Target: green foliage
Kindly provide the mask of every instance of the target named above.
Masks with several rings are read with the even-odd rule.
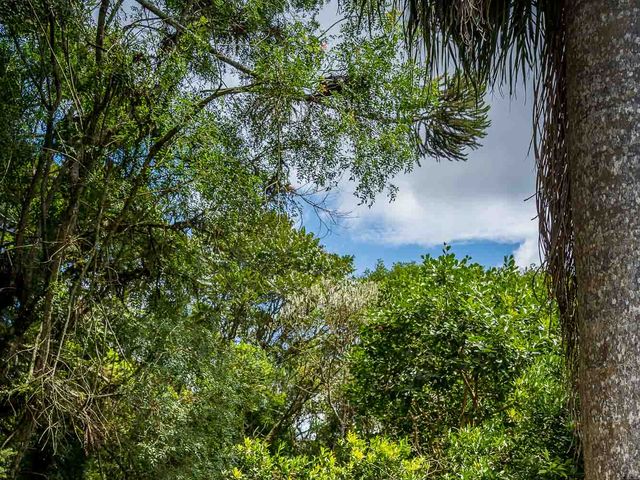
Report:
[[[227,479],[265,480],[305,479],[312,480],[419,480],[427,478],[429,466],[421,457],[412,457],[410,447],[403,441],[395,443],[381,437],[376,437],[366,441],[349,432],[344,440],[340,442],[335,451],[323,450],[316,456],[287,456],[278,452],[272,453],[264,442],[246,439],[244,443],[236,448],[235,466],[227,472]]]
[[[8,474],[10,467],[12,458],[15,453],[12,449],[6,449],[2,448],[4,449],[0,449],[0,479],[4,480],[9,478]]]
[[[477,464],[488,478],[561,478],[573,469],[565,454],[570,442],[564,414],[555,320],[548,305],[536,299],[533,273],[520,274],[512,263],[491,271],[449,255],[417,265],[380,268],[363,279],[352,278],[352,258],[327,253],[318,239],[298,225],[301,206],[325,207],[317,196],[342,180],[353,180],[357,196],[366,203],[388,187],[393,175],[412,169],[423,156],[459,160],[476,147],[487,125],[486,106],[476,101],[478,92],[461,77],[432,79],[410,58],[398,52],[403,40],[399,14],[392,12],[366,31],[356,17],[348,17],[332,32],[322,31],[314,18],[323,1],[107,1],[56,0],[21,2],[0,1],[0,355],[0,456],[0,477],[68,479],[174,479],[263,478],[374,479],[469,478]]]
[[[422,265],[396,266],[383,283],[378,308],[374,308],[362,335],[361,344],[353,353],[354,371],[361,387],[354,396],[362,399],[363,409],[371,413],[380,412],[378,420],[405,435],[420,435],[414,439],[416,444],[426,444],[450,428],[480,422],[500,409],[509,394],[513,381],[533,358],[554,348],[555,338],[549,336],[548,329],[550,310],[536,300],[530,287],[531,275],[521,276],[512,262],[501,269],[484,270],[480,265],[457,259],[450,253],[435,259],[427,257]]]
[[[297,452],[304,451],[316,452],[320,449],[333,447],[338,440],[344,437],[352,424],[353,409],[349,403],[344,388],[351,376],[346,358],[351,348],[358,340],[358,333],[363,320],[363,313],[376,296],[376,284],[354,279],[324,280],[287,299],[287,303],[278,315],[279,337],[268,350],[281,368],[283,375],[277,386],[287,397],[278,422],[267,435],[272,444]]]
[[[446,441],[447,446],[444,455],[443,470],[445,479],[558,479],[579,478],[577,462],[573,450],[573,438],[569,427],[566,409],[566,387],[560,380],[562,376],[562,357],[556,356],[540,356],[516,381],[514,390],[506,403],[506,415],[497,416],[477,426],[469,426],[450,432]]]
[[[565,389],[555,311],[545,298],[540,282],[533,272],[519,273],[511,258],[503,267],[488,270],[446,253],[437,259],[426,257],[421,265],[397,265],[388,272],[380,268],[368,275],[381,283],[379,302],[370,312],[358,345],[351,354],[351,368],[354,376],[351,397],[358,411],[356,422],[364,432],[379,433],[408,438],[416,450],[431,459],[442,478],[528,479],[533,478],[573,478],[576,472],[572,450],[572,435],[565,405]]]
[[[103,449],[101,463],[93,462],[86,471],[105,474],[118,478],[161,479],[203,479],[218,478],[229,461],[230,447],[242,439],[244,422],[248,416],[265,415],[282,403],[282,397],[271,390],[277,372],[262,350],[247,344],[222,344],[213,340],[208,351],[200,346],[200,355],[209,354],[196,365],[191,365],[182,379],[171,370],[179,365],[166,365],[161,369],[157,367],[148,374],[131,378],[127,394],[122,401],[114,405],[114,411],[110,412],[118,441],[108,442]],[[165,352],[172,362],[179,361],[180,353],[170,350]],[[270,422],[269,418],[258,417],[261,421]]]

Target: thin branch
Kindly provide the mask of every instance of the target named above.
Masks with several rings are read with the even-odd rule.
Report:
[[[181,32],[187,32],[191,33],[188,28],[172,17],[164,12],[156,6],[145,0],[134,0],[143,7],[159,17],[161,19]],[[211,54],[212,54],[219,60],[254,78],[258,76],[257,73],[244,65],[220,52],[208,44],[207,46]]]

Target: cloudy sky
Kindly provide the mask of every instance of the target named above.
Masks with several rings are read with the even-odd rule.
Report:
[[[437,255],[441,253],[444,243],[451,244],[458,255],[469,255],[475,260],[489,266],[501,264],[505,255],[514,254],[517,264],[524,266],[539,262],[534,198],[527,200],[534,192],[534,168],[533,155],[528,153],[531,136],[531,98],[522,92],[515,98],[495,94],[489,96],[491,125],[480,149],[471,152],[467,162],[437,162],[431,159],[423,160],[422,167],[393,181],[400,188],[396,200],[390,203],[383,193],[371,208],[358,205],[347,185],[343,186],[332,201],[341,212],[349,212],[349,216],[328,229],[310,225],[321,235],[328,250],[355,256],[356,265],[359,271],[374,266],[378,258],[389,265],[395,262],[417,260],[426,253]]]
[[[515,97],[496,92],[489,96],[491,126],[482,142],[482,147],[470,153],[467,162],[439,162],[426,158],[413,172],[395,178],[393,182],[399,189],[396,200],[390,204],[385,194],[381,194],[372,207],[359,205],[348,185],[343,185],[331,200],[331,206],[349,215],[337,224],[323,226],[313,214],[305,216],[304,225],[319,234],[329,251],[354,256],[358,272],[374,267],[379,258],[389,265],[395,262],[418,261],[423,254],[439,255],[447,242],[459,256],[469,255],[473,260],[488,266],[501,265],[506,255],[513,255],[519,266],[528,266],[539,261],[534,193],[535,189],[535,176],[533,154],[529,152],[532,128],[532,106],[531,89],[520,88]],[[333,26],[339,17],[335,1],[329,1],[317,18],[324,29]]]

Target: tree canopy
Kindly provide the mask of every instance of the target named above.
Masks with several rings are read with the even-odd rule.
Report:
[[[323,1],[46,0],[38,3],[0,0],[0,356],[0,478],[121,479],[310,478],[470,478],[476,463],[496,478],[566,478],[574,473],[557,361],[558,344],[553,307],[538,297],[534,273],[519,273],[512,263],[490,271],[450,255],[354,276],[352,259],[327,252],[318,238],[299,224],[302,208],[326,209],[322,196],[343,181],[354,181],[357,198],[367,203],[385,189],[393,199],[392,177],[428,160],[463,160],[479,143],[488,125],[486,105],[477,98],[482,86],[456,74],[432,78],[403,48],[402,16],[394,10],[367,25],[347,7],[340,22],[327,29],[316,20]]]

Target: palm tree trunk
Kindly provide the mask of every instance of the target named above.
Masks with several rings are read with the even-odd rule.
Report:
[[[567,24],[568,141],[572,205],[575,233],[575,251],[578,297],[578,325],[580,348],[579,387],[586,480],[625,480],[640,479],[640,0],[568,0]]]

